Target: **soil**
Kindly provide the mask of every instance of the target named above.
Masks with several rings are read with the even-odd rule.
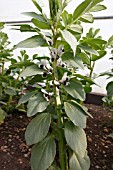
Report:
[[[85,104],[86,107],[87,105],[88,110],[93,117],[93,118],[88,117],[87,127],[85,131],[86,131],[88,143],[88,153],[91,161],[91,165],[90,170],[97,170],[95,169],[102,170],[112,170],[113,168],[113,139],[108,136],[109,134],[113,132],[113,126],[111,122],[113,118],[112,114],[110,113],[109,109],[102,106],[100,106],[89,104]],[[30,165],[30,156],[31,150],[26,144],[24,139],[24,135],[26,127],[30,120],[30,118],[26,118],[26,115],[21,113],[20,114],[16,113],[6,119],[4,123],[0,127],[0,170],[31,170]]]

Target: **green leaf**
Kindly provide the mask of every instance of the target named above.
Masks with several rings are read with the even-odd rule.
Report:
[[[73,19],[76,20],[80,18],[82,16],[92,7],[93,1],[91,0],[86,0],[82,2],[75,10],[73,14]]]
[[[82,60],[84,64],[88,64],[89,65],[90,64],[90,60],[87,54],[86,54],[82,52],[81,52],[79,56]]]
[[[83,29],[81,25],[76,24],[72,24],[68,27],[69,29],[70,30],[71,30],[77,33],[81,34],[83,31]]]
[[[34,92],[29,92],[24,95],[19,99],[18,106],[27,102],[36,92],[32,91]]]
[[[85,128],[86,126],[86,114],[82,107],[79,107],[81,106],[76,104],[78,103],[70,102],[65,102],[64,104],[64,108],[67,115],[74,124],[75,125],[81,128]]]
[[[45,98],[44,98],[42,93],[39,92],[36,96],[31,97],[28,103],[27,108],[27,116],[29,117],[33,116],[37,113],[43,112],[47,107],[49,103],[50,102],[47,102]]]
[[[16,89],[12,87],[10,87],[8,86],[5,91],[6,94],[13,96],[17,94],[16,91]]]
[[[43,73],[43,70],[39,69],[37,65],[32,65],[27,67],[26,67],[24,71],[22,71],[22,74],[21,72],[20,77],[27,77],[39,74],[40,75],[44,74]]]
[[[107,47],[111,46],[112,44],[113,46],[113,34],[109,39],[107,43]]]
[[[93,54],[99,56],[99,53],[95,50],[88,46],[80,45],[78,45],[79,48],[91,54]]]
[[[37,32],[37,30],[30,25],[28,24],[23,24],[21,25],[13,25],[15,26],[19,26],[19,28],[13,28],[13,30],[20,30],[22,32]]]
[[[113,133],[110,133],[108,136],[112,138],[113,138]]]
[[[32,1],[39,11],[42,13],[42,9],[40,5],[39,6],[39,2],[38,4],[36,0],[32,0]]]
[[[93,23],[94,19],[92,14],[85,14],[79,19],[83,22],[90,23]]]
[[[34,35],[36,36],[33,36],[24,40],[20,42],[16,45],[16,48],[35,48],[41,46],[42,46],[46,43],[45,39],[41,38],[43,37],[39,35]]]
[[[65,9],[64,12],[62,14],[62,19],[64,23],[65,26],[70,25],[70,24],[72,20],[72,14],[68,14],[68,13]]]
[[[91,8],[90,12],[94,12],[101,11],[107,9],[106,6],[100,4],[98,5],[97,5],[92,8]]]
[[[22,14],[29,16],[38,20],[44,22],[46,21],[44,17],[43,16],[43,15],[35,13],[36,12],[23,12]]]
[[[32,120],[27,127],[25,134],[25,138],[27,143],[27,145],[31,145],[39,142],[43,139],[44,139],[47,134],[49,130],[50,125],[51,117],[49,113],[43,113],[38,115],[33,119]]]
[[[100,31],[100,29],[96,29],[94,32],[94,38]]]
[[[81,83],[77,81],[74,80],[70,80],[68,85],[67,86],[63,85],[64,90],[73,97],[73,98],[78,99],[82,101],[86,100],[85,99],[85,93]]]
[[[0,23],[0,29],[1,31],[4,27],[5,23],[1,22]]]
[[[106,87],[107,93],[108,96],[112,96],[113,94],[113,81],[112,81],[108,83]]]
[[[4,114],[4,110],[1,109],[1,106],[0,109],[0,126],[3,122],[4,124],[5,115]]]
[[[80,75],[82,74],[76,74],[75,72],[74,76],[75,76],[82,79],[83,80],[91,84],[91,85],[96,83],[90,78],[86,76]]]
[[[60,57],[62,57],[62,61],[66,63],[67,65],[72,66],[76,68],[80,68],[83,69],[84,67],[84,66],[81,59],[80,58],[76,56],[74,57],[72,52],[66,52]]]
[[[70,147],[75,153],[76,154],[83,158],[85,154],[87,147],[86,135],[83,129],[76,126],[71,122],[67,122],[65,125],[65,129],[64,129],[66,141],[67,143]]]
[[[87,154],[85,152],[85,156],[83,158],[79,155],[78,155],[71,151],[70,156],[69,162],[70,170],[76,170],[74,169],[79,170],[89,170],[90,166],[90,160]]]
[[[23,61],[21,62],[17,62],[11,65],[10,64],[10,68],[22,68],[24,66],[25,67],[35,64],[33,62],[29,61]]]
[[[106,51],[102,50],[100,50],[99,52],[98,50],[99,56],[93,55],[92,56],[91,60],[93,61],[97,61],[98,60],[106,55]]]
[[[104,44],[108,43],[104,40],[97,38],[86,38],[88,39],[84,39],[83,42],[87,42],[87,43],[92,45],[93,44]]]
[[[69,44],[73,51],[75,57],[76,50],[77,42],[77,41],[75,37],[68,31],[67,30],[63,30],[62,32],[61,30],[61,33],[66,42]]]
[[[31,166],[33,170],[47,170],[54,160],[54,159],[56,152],[56,145],[54,140],[53,137],[50,136],[46,138],[42,141],[34,146],[31,154]]]
[[[104,0],[93,0],[92,7],[91,5],[92,8]]]
[[[36,27],[37,27],[41,29],[50,29],[50,27],[47,22],[44,21],[44,22],[37,19],[34,19],[33,17],[32,22]]]

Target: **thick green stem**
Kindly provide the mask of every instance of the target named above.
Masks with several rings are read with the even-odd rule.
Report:
[[[60,166],[61,170],[69,170],[67,169],[66,168],[66,152],[65,154],[66,150],[65,147],[64,132],[62,127],[63,123],[61,119],[61,104],[60,93],[59,88],[58,90],[56,86],[54,83],[54,88],[55,104],[55,114],[56,114],[58,118],[57,122],[58,130],[59,141],[58,142],[59,158]],[[59,19],[58,17],[57,23],[57,25],[56,23],[53,27],[55,28],[52,30],[53,34],[53,47],[56,48],[57,41],[58,35],[57,31],[57,27],[58,21],[59,23]],[[53,63],[53,82],[54,80],[58,81],[58,77],[57,64],[57,59],[55,59],[55,61]]]
[[[94,68],[95,64],[95,62],[92,63],[94,64],[90,67],[91,69],[90,68],[90,73],[89,77],[92,78]]]
[[[65,157],[66,159],[65,152],[65,146],[64,137],[64,133],[62,127],[61,115],[60,106],[61,106],[60,93],[59,91],[55,86],[54,84],[55,101],[55,111],[57,115],[58,119],[57,123],[58,127],[59,142],[58,146],[59,144],[59,158],[61,169],[62,170],[66,170],[66,163],[65,159],[66,161]],[[54,80],[56,80],[58,76],[57,72],[56,61],[54,63]]]
[[[6,112],[9,112],[9,108],[12,101],[12,96],[10,94],[9,99],[7,103]]]

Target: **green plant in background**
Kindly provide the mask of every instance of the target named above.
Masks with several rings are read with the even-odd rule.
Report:
[[[29,66],[35,63],[32,61],[35,59],[37,55],[33,55],[31,59],[30,59],[25,50],[21,51],[20,52],[20,56],[16,57],[18,58],[16,59],[12,57],[10,60],[11,63],[9,67],[4,69],[4,74],[5,75],[1,76],[1,81],[2,93],[0,97],[0,102],[2,105],[1,109],[2,108],[6,113],[13,113],[14,110],[17,109],[20,111],[25,111],[24,105],[22,105],[18,107],[17,106],[18,101],[23,94],[25,94],[26,91],[28,87],[27,86],[28,82],[28,78],[21,78],[20,75],[22,71],[27,67],[25,66]]]
[[[111,113],[113,113],[113,80],[112,82],[113,74],[113,68],[109,69],[111,70],[105,71],[105,72],[100,74],[100,76],[106,76],[109,81],[106,86],[107,95],[104,97],[103,97],[102,101],[103,99],[103,103],[104,105],[109,107]],[[107,45],[106,43],[106,48],[110,49],[111,51],[111,55],[113,56],[113,34],[108,40]],[[113,138],[113,133],[112,133],[108,136],[111,137]],[[107,123],[113,123],[113,119],[109,122]],[[111,62],[113,59],[113,57],[111,57],[110,58]],[[109,53],[109,50],[108,51]]]
[[[28,92],[29,87],[28,82],[32,82],[30,81],[31,79],[27,77],[26,78],[20,77],[21,73],[25,68],[34,64],[36,59],[37,59],[38,55],[36,54],[34,54],[31,58],[30,60],[30,58],[27,54],[25,50],[21,50],[23,51],[20,51],[20,56],[17,57],[17,59],[12,58],[11,61],[11,65],[9,66],[8,73],[9,71],[11,75],[12,74],[13,77],[15,77],[14,79],[15,83],[14,81],[12,86],[15,87],[16,91],[17,89],[16,103],[15,103],[16,105],[18,101],[22,95],[26,93],[27,90]],[[18,106],[15,105],[16,109],[18,109],[20,111],[25,111],[24,105],[22,104]]]
[[[82,60],[85,59],[80,56],[83,51],[87,52],[83,55],[92,54],[93,50],[98,57],[99,55],[98,48],[91,45],[92,41],[98,41],[101,45],[104,41],[93,37],[93,39],[86,39],[80,40],[83,29],[80,22],[93,23],[93,15],[89,12],[93,12],[105,9],[105,6],[101,5],[102,0],[86,0],[83,2],[75,9],[73,14],[69,14],[65,9],[69,2],[69,0],[48,0],[50,14],[49,19],[44,12],[42,7],[40,1],[32,0],[32,1],[37,8],[39,13],[31,12],[24,13],[32,17],[31,21],[35,27],[27,24],[20,26],[20,31],[25,32],[27,31],[36,33],[37,34],[19,43],[17,47],[24,48],[31,48],[40,46],[49,48],[49,56],[36,56],[37,62],[27,67],[21,72],[20,76],[30,78],[28,84],[32,86],[32,90],[24,95],[19,101],[18,106],[27,102],[27,117],[34,117],[28,126],[25,135],[26,141],[29,146],[34,144],[31,155],[31,165],[33,170],[49,170],[53,169],[58,170],[88,170],[90,166],[90,161],[87,152],[87,144],[86,135],[83,129],[86,127],[86,120],[88,115],[87,109],[80,104],[85,100],[85,91],[80,79],[90,82],[92,80],[77,73],[78,68],[84,68]]]
[[[13,48],[11,48],[9,47],[10,43],[8,39],[8,38],[7,34],[2,31],[2,30],[4,27],[4,23],[1,23],[0,21],[0,123],[2,123],[4,118],[5,118],[6,113],[5,112],[3,109],[5,106],[6,108],[8,104],[4,102],[4,98],[7,96],[4,96],[4,90],[6,95],[8,92],[9,91],[11,90],[11,86],[9,90],[9,85],[7,88],[7,83],[5,82],[8,82],[10,78],[9,78],[7,74],[7,70],[5,68],[5,64],[6,62],[10,62],[11,61],[12,51],[13,53]],[[8,99],[8,96],[7,97]]]
[[[106,76],[108,80],[109,79],[110,80],[107,84],[106,86],[107,96],[106,95],[103,99],[104,104],[110,107],[111,109],[113,106],[113,80],[112,82],[113,74],[113,68],[109,69],[111,70],[105,71],[105,72],[100,74],[100,76]],[[113,56],[113,49],[112,51],[113,47],[113,36],[111,36],[108,41],[106,45],[106,49],[107,48],[111,50],[111,55]],[[111,57],[110,58],[111,62],[113,59],[113,57]]]
[[[89,70],[89,75],[86,76],[88,77],[93,81],[87,82],[88,81],[84,82],[83,82],[85,86],[85,90],[87,93],[92,91],[91,85],[95,84],[94,83],[93,80],[99,76],[95,74],[94,71],[95,66],[97,61],[105,56],[107,52],[106,51],[107,46],[106,48],[107,41],[103,40],[101,36],[98,36],[98,34],[100,30],[100,29],[93,30],[95,29],[91,28],[90,27],[88,34],[87,32],[86,36],[81,39],[79,43],[79,48],[80,46],[81,50],[80,56],[83,62],[85,67]]]

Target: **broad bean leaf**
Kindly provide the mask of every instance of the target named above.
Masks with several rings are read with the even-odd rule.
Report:
[[[91,85],[96,83],[90,78],[86,76],[84,76],[80,74],[75,73],[74,75],[79,78],[80,78],[85,81],[91,84]]]
[[[70,170],[76,170],[74,169],[79,170],[89,170],[90,166],[90,160],[86,152],[84,156],[85,157],[80,157],[82,156],[78,155],[71,151],[70,156],[69,162]]]
[[[89,66],[90,62],[90,59],[86,53],[81,52],[79,56],[82,60],[84,64],[88,64]]]
[[[32,1],[38,10],[42,13],[42,9],[40,4],[38,4],[40,3],[36,1],[38,0],[32,0]]]
[[[47,22],[36,19],[33,18],[32,21],[33,24],[37,27],[41,29],[50,29],[50,27]]]
[[[29,16],[43,22],[46,22],[45,17],[44,19],[43,15],[35,13],[36,12],[23,12],[22,14]]]
[[[20,75],[20,77],[27,77],[35,75],[39,74],[37,75],[42,75],[43,74],[43,70],[39,69],[37,65],[34,64],[34,65],[29,66],[25,68],[25,71],[24,69]]]
[[[51,117],[49,113],[43,113],[38,115],[33,119],[32,120],[27,127],[25,134],[25,138],[27,143],[27,145],[31,145],[39,142],[43,139],[44,139],[47,134],[48,133],[51,119]]]
[[[66,63],[67,65],[72,66],[76,68],[80,68],[83,69],[84,67],[82,60],[79,58],[81,57],[73,56],[73,53],[71,52],[65,52],[62,56],[62,61]]]
[[[70,25],[70,24],[72,21],[72,14],[68,14],[68,13],[65,9],[64,12],[62,14],[62,19],[64,23],[65,26]]]
[[[22,68],[24,66],[25,67],[35,64],[33,62],[29,61],[23,61],[21,62],[17,62],[11,65],[10,64],[10,68]]]
[[[4,28],[5,23],[1,22],[0,23],[0,30]]]
[[[113,94],[113,81],[112,81],[108,83],[106,87],[107,93],[108,96],[112,96]]]
[[[85,128],[86,126],[86,112],[82,109],[84,108],[80,107],[80,105],[75,104],[77,103],[71,102],[65,102],[64,104],[64,108],[67,115],[74,124],[75,125],[81,128]]]
[[[92,45],[93,44],[104,44],[108,43],[104,40],[97,38],[86,38],[88,39],[84,39],[83,42],[87,42],[87,43]]]
[[[23,24],[21,25],[13,25],[18,27],[19,26],[19,28],[13,28],[13,30],[20,30],[22,32],[37,32],[37,30],[30,25],[28,24]]]
[[[46,42],[44,38],[41,38],[43,37],[39,35],[35,35],[31,37],[24,40],[20,42],[15,46],[18,48],[35,48],[40,46],[44,46],[42,45],[46,44]]]
[[[66,30],[62,30],[64,31],[61,31],[61,33],[66,42],[69,44],[73,51],[75,57],[76,50],[77,42],[77,41],[75,37],[74,38],[74,34],[73,36],[69,31]]]
[[[74,21],[75,20],[77,20],[78,19],[86,13],[92,6],[93,1],[91,0],[86,0],[82,2],[75,10],[73,14]]]
[[[87,147],[86,135],[83,129],[76,126],[71,122],[67,122],[65,125],[65,128],[64,129],[66,141],[67,143],[70,147],[75,153],[75,154],[80,155],[81,158],[83,158],[85,154]]]
[[[107,135],[113,139],[113,133],[109,133],[111,134]]]
[[[1,106],[0,108],[0,123],[1,125],[4,121],[5,117],[4,110],[1,109]]]
[[[91,8],[92,8],[104,0],[92,0],[93,4],[92,2]]]
[[[74,80],[70,80],[68,85],[67,86],[63,85],[64,90],[73,97],[73,98],[78,99],[82,101],[86,100],[85,99],[85,93],[81,83],[77,81]]]
[[[113,34],[109,39],[107,43],[107,46],[109,46],[113,45]]]
[[[93,23],[94,19],[92,14],[85,14],[79,19],[83,22],[90,23]]]
[[[56,152],[56,145],[54,140],[52,136],[48,136],[50,137],[47,137],[43,140],[34,146],[32,150],[31,157],[31,165],[33,170],[47,170],[54,160],[54,159]]]
[[[16,89],[12,87],[8,86],[5,90],[5,93],[9,95],[13,96],[17,94],[16,91]]]
[[[68,28],[68,29],[80,34],[83,32],[83,29],[81,25],[75,24],[71,24]]]
[[[35,96],[31,97],[28,103],[27,108],[27,116],[29,117],[33,116],[37,113],[43,112],[47,107],[49,103],[50,102],[47,102],[45,98],[44,98],[42,93],[40,92]]]
[[[24,95],[19,99],[18,106],[22,104],[27,102],[36,92],[32,91],[34,92],[29,92]]]
[[[101,11],[106,9],[106,6],[100,4],[98,5],[97,5],[92,8],[91,8],[90,12],[94,12]]]
[[[94,61],[98,60],[106,55],[106,51],[102,50],[100,50],[99,52],[98,50],[99,56],[95,55],[92,55],[92,59],[91,57],[92,61]]]
[[[99,56],[99,53],[95,50],[92,48],[88,46],[80,45],[78,45],[78,47],[86,52],[89,52],[87,53],[93,54]]]
[[[75,20],[76,20],[83,16],[85,14],[91,11],[91,9],[93,9],[97,4],[101,5],[99,3],[103,1],[104,0],[86,0],[82,2],[75,10],[73,14],[74,21]],[[100,10],[99,8],[98,10]]]

